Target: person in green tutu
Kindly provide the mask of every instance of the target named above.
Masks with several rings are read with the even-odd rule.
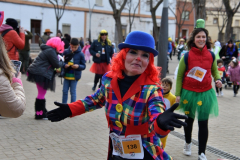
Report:
[[[187,43],[188,49],[189,47],[189,52],[184,54],[179,63],[179,68],[177,76],[176,89],[176,102],[180,103],[179,109],[184,112],[189,118],[185,121],[188,125],[184,127],[185,137],[185,143],[183,151],[184,154],[190,156],[191,154],[191,138],[193,123],[196,115],[198,120],[199,128],[199,133],[198,140],[199,144],[198,159],[201,160],[207,160],[205,154],[208,136],[208,121],[209,117],[218,117],[218,104],[215,92],[211,84],[212,80],[211,75],[213,76],[216,81],[216,86],[220,88],[222,85],[221,78],[218,71],[215,55],[208,50],[211,46],[211,43],[208,39],[208,31],[204,28],[205,24],[204,20],[200,19],[197,22],[196,27],[193,31]]]

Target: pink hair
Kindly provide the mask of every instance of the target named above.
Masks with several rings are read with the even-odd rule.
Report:
[[[63,43],[59,37],[52,37],[54,38],[49,39],[46,44],[46,45],[51,46],[51,47],[56,49],[57,52],[62,53],[63,53],[64,49],[64,41]]]

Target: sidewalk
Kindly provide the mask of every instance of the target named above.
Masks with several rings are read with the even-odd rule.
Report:
[[[7,160],[24,160],[28,159],[47,160],[60,160],[58,159],[68,160],[72,159],[79,160],[90,160],[94,159],[101,160],[106,160],[108,144],[108,129],[104,109],[100,109],[93,112],[84,114],[73,118],[68,118],[62,121],[55,123],[45,120],[34,120],[34,104],[37,93],[36,85],[26,81],[26,75],[22,75],[22,79],[27,99],[27,107],[25,112],[20,118],[16,119],[5,118],[0,120],[0,159]],[[231,89],[224,90],[223,88],[224,96],[218,98],[219,102],[219,117],[209,121],[209,136],[208,145],[212,146],[234,155],[240,157],[239,143],[240,143],[239,135],[240,127],[239,129],[240,124],[239,120],[240,116],[238,111],[240,107],[238,103],[240,95],[233,97],[233,93]],[[166,152],[176,160],[197,160],[197,147],[193,145],[192,148],[192,156],[188,157],[182,154],[184,142],[183,140],[170,134],[169,135],[167,141]],[[77,100],[93,93],[91,89],[92,88],[94,75],[89,70],[91,64],[87,63],[87,67],[85,71],[83,71],[82,78],[78,83],[77,90]],[[57,84],[55,93],[48,91],[46,97],[46,104],[48,111],[57,107],[53,103],[55,100],[61,102],[62,96],[62,89],[61,80],[57,77]],[[173,79],[173,74],[177,64],[177,58],[175,55],[169,65],[170,75],[167,76]],[[217,160],[219,157],[210,152],[206,152],[207,160]],[[198,127],[196,122],[194,122],[193,138],[197,140]],[[183,129],[175,129],[175,131],[183,134]],[[175,84],[173,87],[173,94],[175,89]]]

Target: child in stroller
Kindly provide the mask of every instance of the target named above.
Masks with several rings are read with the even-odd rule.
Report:
[[[223,60],[225,69],[226,69],[226,73],[224,77],[224,83],[222,83],[226,85],[224,86],[226,90],[227,87],[231,87],[232,85],[232,83],[229,76],[228,72],[227,72],[230,67],[229,65],[231,61],[230,59],[225,59],[227,60]]]

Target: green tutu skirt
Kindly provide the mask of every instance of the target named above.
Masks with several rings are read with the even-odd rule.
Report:
[[[187,116],[192,118],[195,119],[195,114],[197,114],[198,121],[203,121],[208,119],[212,117],[217,117],[219,113],[218,106],[218,104],[216,96],[214,89],[211,89],[207,91],[203,92],[196,92],[183,89],[182,90],[179,109],[184,112]]]

